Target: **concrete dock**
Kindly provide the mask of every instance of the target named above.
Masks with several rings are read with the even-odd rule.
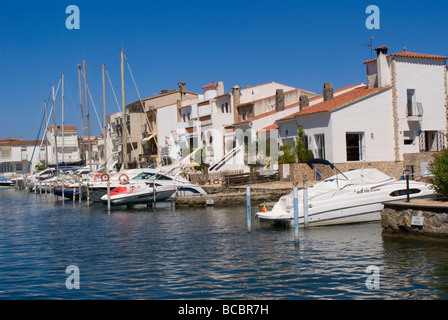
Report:
[[[225,188],[220,185],[216,185],[214,186],[202,186],[207,193],[206,195],[182,196],[178,196],[175,201],[176,207],[183,207],[192,206],[196,207],[217,206],[224,206],[245,205],[247,201],[246,198],[246,186],[238,186],[227,188]],[[273,182],[269,183],[255,184],[251,186],[251,203],[256,204],[267,204],[271,202],[276,202],[283,196],[291,193],[294,186],[289,182]]]

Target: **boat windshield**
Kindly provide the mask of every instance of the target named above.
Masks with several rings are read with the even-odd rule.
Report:
[[[151,180],[149,181],[156,180],[172,180],[172,178],[165,175],[160,174],[143,172],[144,173],[141,173],[132,179],[135,180]]]
[[[135,180],[150,180],[155,179],[153,178],[157,175],[153,173],[144,172],[142,173],[141,173],[132,179]]]

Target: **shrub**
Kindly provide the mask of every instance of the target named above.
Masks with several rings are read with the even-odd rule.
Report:
[[[433,154],[433,161],[429,164],[429,169],[433,176],[432,182],[433,188],[438,195],[443,196],[448,198],[448,149],[444,149],[440,154]]]

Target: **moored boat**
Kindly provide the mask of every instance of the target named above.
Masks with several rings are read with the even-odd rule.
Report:
[[[1,177],[0,178],[0,187],[1,189],[12,188],[14,187],[14,182],[8,179]]]
[[[344,173],[339,173],[307,189],[308,217],[308,225],[313,226],[318,226],[380,221],[385,202],[401,200],[406,200],[409,192],[409,198],[415,198],[433,196],[434,192],[428,184],[409,180],[409,189],[405,180],[397,180],[375,169],[360,169]],[[290,226],[294,225],[294,194],[290,193],[279,200],[270,211],[256,213],[256,218],[261,222],[270,222],[270,223]],[[304,203],[304,190],[298,190],[298,224],[305,224]]]
[[[164,201],[170,198],[176,191],[176,187],[166,186],[156,186],[154,195],[154,189],[152,186],[144,184],[146,185],[140,185],[114,188],[110,194],[110,201],[108,199],[108,195],[104,195],[101,199],[104,204],[108,204],[108,200],[112,206],[127,205],[143,204],[147,204]]]

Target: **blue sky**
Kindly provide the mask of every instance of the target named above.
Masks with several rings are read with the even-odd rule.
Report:
[[[257,85],[273,81],[320,93],[324,82],[332,82],[335,88],[366,81],[364,61],[370,59],[370,50],[362,44],[367,44],[373,35],[373,46],[388,45],[392,52],[400,52],[405,45],[410,52],[448,55],[447,23],[448,1],[388,1],[384,0],[320,1],[278,0],[236,1],[134,1],[82,1],[76,0],[3,2],[0,14],[0,84],[2,120],[0,140],[8,137],[32,140],[37,138],[43,114],[43,101],[49,98],[52,83],[56,86],[63,72],[65,76],[65,124],[81,127],[77,66],[83,59],[87,60],[89,85],[99,117],[102,119],[102,90],[101,63],[106,65],[119,101],[121,101],[120,50],[124,48],[142,98],[149,97],[163,89],[176,89],[178,81],[186,81],[188,90],[201,93],[201,87],[213,81],[223,81],[227,92],[234,86]],[[364,24],[368,16],[365,12],[368,5],[377,5],[380,10],[380,30],[368,30]],[[68,30],[65,25],[67,17],[66,7],[73,4],[80,8],[80,30]],[[137,92],[126,67],[126,103],[138,100]],[[89,100],[91,134],[100,134],[99,124],[91,101]],[[118,108],[110,86],[107,82],[107,113],[117,112]],[[59,96],[56,102],[56,120],[61,123],[61,102]]]

